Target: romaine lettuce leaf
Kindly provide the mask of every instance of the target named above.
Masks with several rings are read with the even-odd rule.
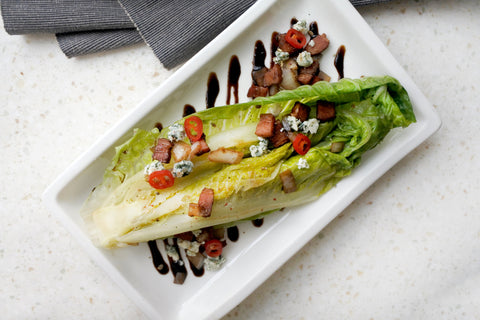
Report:
[[[416,120],[406,90],[391,76],[344,79],[335,83],[319,82],[311,86],[303,86],[293,90],[282,91],[274,96],[261,98],[245,103],[208,109],[196,113],[203,121],[205,135],[210,148],[227,147],[244,150],[258,141],[254,131],[261,113],[272,113],[279,119],[289,114],[297,100],[310,106],[314,114],[317,100],[336,102],[336,120],[321,124],[318,133],[311,136],[313,146],[304,157],[296,154],[289,143],[260,157],[246,157],[239,164],[229,165],[214,163],[207,160],[206,155],[195,158],[195,169],[190,175],[177,179],[173,187],[162,190],[155,190],[144,180],[143,167],[151,161],[151,149],[155,144],[158,137],[167,137],[168,126],[159,133],[156,129],[151,131],[137,130],[131,139],[116,149],[116,155],[105,173],[103,182],[95,189],[81,212],[92,231],[95,242],[101,246],[112,247],[167,237],[182,232],[254,218],[283,207],[301,204],[315,199],[335,185],[341,178],[350,174],[353,168],[359,164],[362,154],[380,143],[393,127],[406,127]],[[207,218],[188,216],[188,203],[197,202],[201,190],[206,187],[213,189],[215,198],[211,216]],[[287,169],[291,170],[297,183],[297,191],[290,193],[283,192],[279,173]],[[333,154],[330,150],[331,144],[340,141],[346,144],[341,152]],[[309,168],[299,168],[298,161],[303,158],[309,164]],[[176,122],[182,124],[184,119]]]

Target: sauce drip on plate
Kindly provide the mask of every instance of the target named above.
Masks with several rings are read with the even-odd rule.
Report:
[[[334,64],[339,76],[339,80],[344,78],[344,59],[346,50],[344,45],[341,45],[338,49],[335,57]]]
[[[234,104],[239,103],[238,84],[241,72],[241,68],[239,60],[237,56],[233,55],[230,60],[228,72],[227,94],[226,103],[226,104],[230,106],[231,94],[233,90],[234,100]]]
[[[227,228],[227,236],[230,241],[235,242],[239,239],[239,230],[237,226],[234,226]]]
[[[161,274],[166,274],[170,271],[169,270],[168,266],[162,256],[159,250],[156,240],[151,240],[153,241],[148,241],[148,246],[149,246],[152,257],[153,264],[156,270]]]
[[[212,72],[209,75],[207,83],[206,104],[206,109],[211,108],[215,106],[215,102],[217,98],[219,91],[219,82],[216,73]]]
[[[194,108],[193,106],[189,104],[185,104],[183,111],[183,113],[182,117],[185,117],[196,112],[195,106]]]

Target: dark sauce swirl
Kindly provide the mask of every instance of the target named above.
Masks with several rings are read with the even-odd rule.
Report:
[[[344,45],[341,45],[338,49],[335,56],[334,64],[339,76],[339,80],[344,78],[344,59],[346,50]]]
[[[239,60],[237,56],[233,55],[230,60],[228,72],[227,95],[226,104],[228,105],[230,104],[231,96],[232,91],[233,91],[234,99],[234,103],[238,103],[239,101],[238,84],[241,72],[241,68]]]
[[[167,264],[163,258],[158,248],[156,240],[151,240],[153,241],[148,241],[148,245],[152,256],[152,261],[155,268],[160,274],[166,274],[169,272],[169,268]]]
[[[256,227],[261,227],[263,225],[264,219],[262,218],[258,218],[260,219],[256,219],[252,220],[252,224]]]
[[[227,236],[230,241],[235,242],[239,239],[239,230],[237,226],[234,226],[227,228]]]
[[[207,84],[206,105],[206,109],[211,108],[215,106],[215,102],[217,98],[219,91],[219,82],[216,73],[212,72],[209,75]]]
[[[196,112],[195,106],[194,108],[193,106],[189,104],[185,104],[184,107],[183,111],[183,115],[181,116],[185,117]]]
[[[311,34],[313,37],[319,35],[318,26],[318,25],[316,21],[312,21],[314,22],[311,22],[309,26],[309,30]]]
[[[253,64],[253,72],[257,71],[265,67],[266,52],[265,47],[262,41],[258,39],[255,43],[254,51]]]

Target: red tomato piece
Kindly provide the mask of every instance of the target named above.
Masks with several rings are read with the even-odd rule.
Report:
[[[309,138],[303,134],[299,133],[295,138],[293,142],[293,146],[295,151],[299,154],[301,155],[305,155],[307,153],[311,146],[311,142]]]
[[[174,182],[174,178],[172,174],[169,170],[158,170],[160,171],[155,171],[150,174],[149,177],[148,181],[151,186],[156,189],[164,189],[173,186]]]
[[[297,49],[301,49],[305,46],[306,42],[306,38],[304,34],[301,32],[295,29],[291,28],[292,29],[289,29],[286,35],[285,40],[292,46]]]
[[[203,135],[203,123],[201,119],[197,116],[191,116],[185,120],[184,125],[185,130],[186,134],[190,140],[191,142],[195,142],[201,140]]]
[[[220,256],[222,252],[223,248],[222,242],[220,240],[216,239],[212,239],[208,241],[207,241],[204,246],[205,246],[205,252],[209,257],[213,257],[214,258]]]

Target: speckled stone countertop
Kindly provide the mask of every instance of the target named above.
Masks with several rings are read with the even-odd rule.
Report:
[[[443,121],[442,128],[381,178],[262,285],[227,315],[224,319],[480,319],[480,140],[478,134],[480,123],[480,2],[474,0],[442,1],[410,0],[360,8],[360,12],[435,107]],[[96,265],[41,201],[42,192],[70,163],[116,122],[174,72],[165,70],[147,47],[143,45],[75,59],[65,59],[52,35],[8,36],[2,28],[0,32],[0,151],[0,319],[145,319],[145,315],[125,296],[107,274]]]

